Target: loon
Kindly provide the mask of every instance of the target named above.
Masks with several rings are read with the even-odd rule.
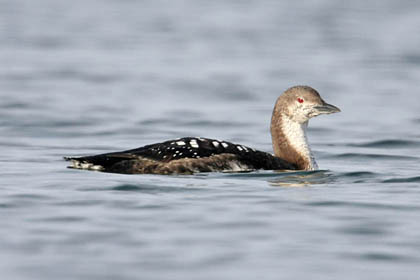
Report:
[[[247,146],[219,140],[199,137],[187,137],[144,146],[139,148],[124,151],[81,157],[65,157],[65,159],[72,162],[71,168],[94,170],[113,173],[134,174],[192,174],[200,172],[228,172],[249,171],[261,169],[266,170],[302,170],[309,171],[319,169],[307,140],[307,128],[309,119],[319,115],[340,112],[339,108],[325,102],[316,90],[308,86],[295,86],[288,89],[278,97],[272,115],[270,128],[271,132],[274,155],[269,153],[256,150]]]

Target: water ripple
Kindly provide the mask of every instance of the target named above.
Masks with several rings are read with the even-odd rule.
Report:
[[[373,172],[363,171],[356,171],[352,172],[342,173],[340,175],[341,177],[360,178],[369,178],[378,176],[379,174]]]
[[[376,148],[400,148],[415,147],[419,147],[420,145],[420,141],[407,140],[393,139],[388,139],[386,140],[380,140],[354,144],[355,143],[348,144],[347,146],[355,147]]]
[[[362,159],[360,160],[367,159],[391,160],[393,161],[396,160],[414,160],[418,159],[418,157],[410,156],[396,155],[378,154],[358,153],[342,153],[342,154],[327,156],[330,157],[345,159]]]
[[[361,257],[367,260],[374,261],[379,261],[384,262],[382,261],[394,262],[398,261],[400,262],[415,261],[415,259],[407,256],[399,255],[392,253],[384,253],[376,252],[372,252],[370,253],[362,254]]]
[[[343,201],[329,200],[322,201],[313,201],[304,204],[311,206],[322,207],[329,207],[333,206],[338,207],[345,207],[365,209],[369,209],[398,210],[411,211],[420,209],[420,206],[409,205],[397,204],[384,203],[366,202]]]
[[[365,253],[358,254],[354,253],[354,254],[350,253],[342,254],[344,257],[348,257],[354,259],[362,259],[366,261],[385,262],[393,263],[398,262],[403,262],[405,263],[410,262],[414,262],[418,261],[417,259],[410,256],[392,253],[384,252],[367,252]]]
[[[381,181],[384,183],[407,183],[420,182],[420,176],[415,176],[417,177],[398,178],[393,178]]]
[[[161,193],[184,192],[189,192],[187,193],[198,191],[202,191],[206,189],[202,188],[199,188],[192,186],[191,187],[187,186],[178,186],[174,185],[172,186],[168,186],[153,184],[148,185],[144,184],[122,184],[106,188],[100,188],[88,189],[91,190],[109,190],[127,192],[139,192],[152,194]]]

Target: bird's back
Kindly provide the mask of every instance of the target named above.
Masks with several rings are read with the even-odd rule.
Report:
[[[190,174],[198,172],[231,171],[230,172],[246,171],[260,169],[273,170],[296,169],[296,166],[287,162],[282,159],[265,152],[255,150],[246,146],[218,140],[205,138],[186,137],[145,146],[135,149],[123,151],[76,158],[70,157],[65,159],[73,161],[73,168],[96,170],[108,172],[134,174],[138,173],[161,174]]]

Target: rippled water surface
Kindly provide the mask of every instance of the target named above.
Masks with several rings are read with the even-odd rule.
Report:
[[[0,270],[2,279],[417,279],[420,272],[420,88],[420,3],[415,1],[229,1],[184,0],[112,1],[0,0]],[[271,152],[269,123],[275,99],[285,89],[296,84],[307,84],[316,88],[327,101],[340,107],[343,113],[316,118],[310,122],[309,138],[321,170],[314,172],[261,172],[229,174],[202,174],[191,176],[123,175],[66,169],[65,155],[85,155],[132,148],[176,137],[197,136],[224,139]]]

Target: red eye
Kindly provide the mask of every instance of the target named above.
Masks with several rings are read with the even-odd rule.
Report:
[[[301,98],[299,98],[297,99],[299,103],[303,103],[305,101]]]

